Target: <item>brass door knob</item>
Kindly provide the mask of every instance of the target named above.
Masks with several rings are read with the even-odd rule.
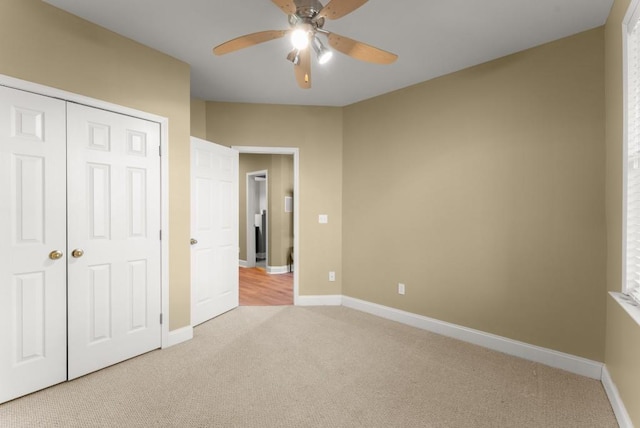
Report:
[[[84,252],[82,249],[74,249],[71,253],[74,258],[79,258],[83,256]]]
[[[191,238],[190,240],[190,244],[193,245],[197,244],[199,242],[195,239]]]
[[[63,252],[62,252],[58,250],[54,250],[49,253],[49,258],[52,260],[57,260],[63,257]]]

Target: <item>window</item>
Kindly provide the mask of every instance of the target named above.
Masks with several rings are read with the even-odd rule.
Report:
[[[624,193],[625,197],[624,224],[624,248],[625,252],[624,267],[624,281],[623,292],[640,304],[640,8],[636,0],[634,9],[630,8],[626,21],[626,42],[625,46],[626,72],[626,102],[624,163]]]

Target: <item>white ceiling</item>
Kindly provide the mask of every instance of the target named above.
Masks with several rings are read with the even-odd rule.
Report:
[[[45,0],[46,2],[190,64],[191,65],[191,96],[206,100],[240,102],[310,105],[343,106],[427,80],[602,25],[603,26],[614,0],[372,0],[342,19],[326,22],[325,29],[400,55],[398,61],[391,65],[378,65],[361,62],[337,53],[329,64],[320,67],[314,59],[312,63],[312,90],[299,89],[295,81],[292,64],[284,58],[291,49],[288,39],[276,40],[218,57],[212,54],[213,47],[232,38],[258,31],[288,29],[287,16],[269,0],[107,0]]]

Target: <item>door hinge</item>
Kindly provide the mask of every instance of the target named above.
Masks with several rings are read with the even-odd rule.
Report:
[[[159,230],[159,239],[162,240],[162,230]]]
[[[161,150],[161,146],[157,147],[159,148],[159,156],[162,156]]]
[[[160,323],[162,326],[163,322],[163,315],[164,314],[160,313]]]

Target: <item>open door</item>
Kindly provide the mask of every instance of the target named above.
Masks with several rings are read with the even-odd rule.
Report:
[[[238,151],[193,137],[191,141],[191,294],[192,298],[191,323],[195,326],[234,308],[239,305],[238,264],[238,169],[239,156]]]

